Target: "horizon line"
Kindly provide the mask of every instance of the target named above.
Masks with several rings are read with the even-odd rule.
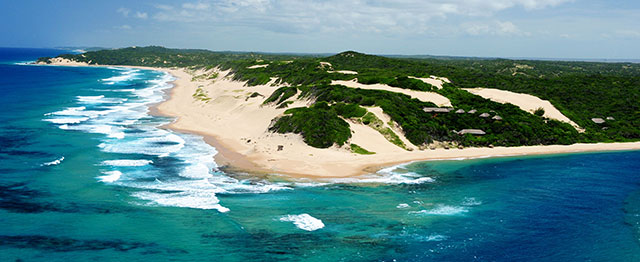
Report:
[[[319,52],[315,53],[309,52],[284,52],[262,51],[214,50],[206,48],[183,48],[167,47],[159,45],[148,45],[144,46],[130,45],[132,46],[114,47],[84,46],[66,46],[44,47],[26,47],[4,46],[0,46],[0,48],[29,49],[46,49],[69,50],[81,50],[85,48],[118,49],[133,47],[144,47],[155,46],[169,49],[200,50],[204,50],[212,52],[250,53],[281,55],[323,56],[324,55],[330,56],[344,52],[352,51],[365,54],[372,55],[395,58],[442,59],[466,59],[489,60],[499,60],[497,59],[514,60],[543,61],[564,62],[589,62],[612,63],[640,63],[640,58],[581,58],[559,57],[546,57],[508,56],[503,57],[499,56],[473,56],[429,54],[417,54],[369,53],[352,50],[346,50],[338,52]]]

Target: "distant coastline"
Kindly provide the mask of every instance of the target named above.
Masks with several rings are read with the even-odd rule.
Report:
[[[262,100],[245,96],[250,93],[243,82],[233,80],[226,76],[228,72],[213,69],[217,76],[213,81],[198,80],[196,76],[203,73],[180,68],[166,68],[135,66],[122,66],[127,67],[162,71],[173,75],[176,79],[168,94],[167,100],[151,107],[151,113],[177,118],[167,128],[180,132],[194,133],[205,137],[205,141],[217,149],[216,161],[219,165],[238,171],[260,174],[281,174],[295,177],[318,178],[352,177],[374,172],[382,168],[398,164],[417,161],[495,157],[601,151],[640,150],[640,142],[533,146],[484,148],[443,149],[406,151],[375,136],[376,132],[362,133],[360,138],[378,141],[382,144],[373,155],[356,154],[343,148],[333,147],[321,149],[311,147],[304,143],[300,135],[271,133],[267,130],[272,118],[282,114],[285,110],[262,104]],[[251,92],[257,92],[267,96],[279,87],[269,84],[251,87]],[[50,64],[58,66],[96,66],[59,59]],[[203,89],[210,102],[198,101],[193,95]],[[120,66],[118,65],[97,65],[101,66]],[[304,100],[296,102],[304,104]]]

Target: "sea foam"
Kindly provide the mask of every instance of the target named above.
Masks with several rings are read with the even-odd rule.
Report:
[[[142,74],[139,74],[140,70],[136,69],[122,69],[118,68],[120,69],[116,69],[121,71],[121,74],[119,75],[103,79],[102,80],[105,84],[109,85],[113,85],[117,83],[127,82],[136,79]]]
[[[98,179],[102,182],[108,183],[112,183],[120,179],[122,175],[123,174],[119,171],[106,171],[102,173],[104,174],[104,176],[99,176]]]
[[[468,208],[464,207],[456,206],[452,206],[440,204],[435,207],[436,208],[431,209],[418,211],[415,211],[409,212],[414,214],[435,215],[458,215],[469,212]]]
[[[285,222],[293,222],[294,225],[300,229],[307,231],[314,231],[322,228],[326,225],[319,219],[315,218],[308,214],[304,213],[305,214],[293,215],[287,215],[280,218],[279,220]]]
[[[63,155],[62,157],[59,158],[50,162],[43,163],[42,166],[51,166],[58,165],[65,159]]]
[[[107,160],[102,162],[101,165],[110,166],[114,166],[119,167],[126,166],[135,167],[144,166],[153,163],[153,161],[149,160],[136,160],[126,159],[122,159],[120,160]]]
[[[111,86],[107,89],[97,88],[89,90],[93,94],[77,96],[75,105],[62,110],[46,114],[46,120],[65,130],[99,134],[104,134],[98,146],[102,152],[126,155],[119,159],[104,160],[96,164],[105,168],[97,179],[110,185],[132,188],[133,196],[143,201],[136,204],[206,209],[211,209],[226,212],[230,210],[220,203],[217,194],[250,194],[292,189],[291,183],[273,183],[263,180],[240,180],[217,171],[217,165],[212,158],[218,152],[203,141],[202,137],[192,135],[175,133],[158,127],[168,123],[171,119],[148,116],[148,105],[163,101],[164,90],[171,87],[170,81],[175,80],[169,73],[157,74],[155,79],[145,81],[142,77],[146,72],[124,68],[112,68],[120,74],[103,80],[101,84]]]

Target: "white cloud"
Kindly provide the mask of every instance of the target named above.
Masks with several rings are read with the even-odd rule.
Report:
[[[525,32],[518,28],[516,25],[509,21],[494,21],[490,23],[479,22],[462,24],[462,27],[467,34],[474,36],[488,35],[509,36],[527,36],[532,35],[528,32]]]
[[[497,30],[498,34],[505,35],[521,35],[525,34],[525,33],[521,31],[518,27],[511,22],[508,21],[504,22],[498,21],[496,22],[497,26]]]
[[[211,6],[207,3],[199,2],[197,3],[185,3],[181,6],[185,9],[201,10],[205,10],[209,8]]]
[[[122,7],[118,9],[117,8],[116,12],[121,14],[126,17],[128,17],[128,16],[131,11],[131,10],[127,8]]]
[[[636,30],[615,30],[614,33],[616,37],[623,38],[630,38],[634,39],[636,38],[640,38],[640,31]]]
[[[271,31],[288,32],[337,32],[342,31],[355,32],[426,33],[430,30],[437,30],[438,26],[432,25],[446,20],[457,19],[475,19],[479,17],[491,18],[495,13],[512,8],[521,8],[527,10],[541,9],[556,6],[574,0],[377,0],[278,0],[204,0],[196,2],[188,2],[178,6],[158,5],[153,18],[157,20],[191,23],[198,22],[208,22],[216,25],[253,27]],[[463,29],[470,34],[490,33],[506,35],[527,35],[510,22],[496,22]]]
[[[138,18],[142,19],[146,19],[148,18],[148,14],[145,12],[136,12],[135,17]]]
[[[520,1],[515,1],[517,2],[521,5],[530,10],[535,9],[541,9],[543,8],[556,6],[567,2],[573,2],[573,0],[518,0]]]

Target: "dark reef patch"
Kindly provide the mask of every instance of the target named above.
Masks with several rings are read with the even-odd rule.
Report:
[[[158,248],[157,244],[144,243],[138,242],[130,242],[115,240],[84,240],[60,237],[54,237],[38,235],[30,235],[8,236],[0,236],[0,246],[8,246],[16,248],[26,248],[43,250],[57,252],[86,251],[94,251],[110,249],[123,252],[143,248]]]

